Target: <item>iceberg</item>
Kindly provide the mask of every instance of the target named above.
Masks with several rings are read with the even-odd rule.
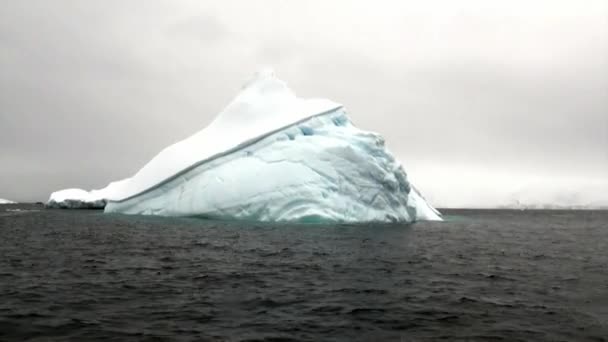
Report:
[[[114,198],[123,185],[129,181],[129,178],[123,180],[109,183],[109,185],[102,189],[87,191],[74,188],[57,191],[52,193],[46,204],[46,206],[50,208],[73,209],[102,209],[106,206],[108,198]]]
[[[77,189],[62,190],[52,194],[47,205],[61,208],[102,207],[108,213],[172,216],[196,216],[220,219],[287,222],[410,222],[418,220],[441,220],[441,216],[409,181],[403,167],[387,149],[383,138],[378,134],[359,129],[351,121],[342,105],[325,99],[300,99],[271,71],[267,70],[258,73],[208,126],[192,136],[164,149],[132,177],[111,184],[105,188],[88,192]]]
[[[0,205],[3,204],[16,204],[16,202],[0,198]]]

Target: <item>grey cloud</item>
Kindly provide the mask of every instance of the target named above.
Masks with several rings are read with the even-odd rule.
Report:
[[[234,96],[244,81],[260,66],[271,65],[302,97],[326,97],[344,103],[358,125],[384,134],[390,147],[429,191],[428,195],[446,205],[458,205],[458,198],[445,195],[444,189],[460,189],[452,175],[468,164],[473,172],[491,177],[507,169],[516,177],[528,175],[531,183],[537,178],[567,177],[583,182],[589,178],[608,181],[608,41],[608,26],[603,32],[597,9],[573,8],[573,15],[535,10],[531,16],[508,17],[496,12],[477,13],[463,5],[462,15],[449,16],[427,8],[407,14],[418,5],[385,2],[386,11],[367,14],[364,7],[341,4],[301,3],[294,9],[272,0],[254,10],[239,1],[219,4],[165,1],[130,2],[22,1],[5,4],[0,16],[0,197],[21,200],[45,200],[51,191],[66,187],[96,188],[132,174],[164,147],[201,129]],[[330,6],[343,6],[343,11],[333,13],[316,10]],[[527,7],[522,3],[512,8],[524,11]],[[510,188],[498,193],[511,194]],[[500,196],[488,193],[484,198]]]
[[[176,36],[182,36],[199,41],[204,44],[207,44],[211,42],[220,42],[228,38],[231,34],[230,30],[215,16],[208,13],[204,13],[199,15],[190,17],[179,21],[169,27],[168,32]]]

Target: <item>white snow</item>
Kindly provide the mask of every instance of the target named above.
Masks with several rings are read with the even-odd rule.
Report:
[[[322,99],[300,99],[269,70],[258,74],[218,116],[211,124],[194,135],[163,150],[131,178],[112,184],[106,188],[89,192],[76,189],[69,189],[53,193],[48,203],[58,207],[105,206],[106,212],[176,216],[195,215],[226,219],[244,219],[264,221],[333,221],[342,222],[440,220],[440,216],[409,183],[402,167],[384,146],[384,140],[377,134],[361,130],[352,125],[341,105]]]
[[[52,193],[46,205],[52,208],[79,209],[89,208],[94,209],[102,209],[105,207],[107,199],[116,196],[116,192],[120,190],[123,184],[129,181],[129,178],[123,180],[110,183],[108,186],[102,189],[87,191],[80,189],[68,189],[57,191]]]
[[[14,204],[17,203],[9,200],[8,200],[0,198],[0,204]]]
[[[287,87],[285,83],[277,79],[272,71],[264,70],[256,74],[253,80],[246,84],[240,93],[215,119],[210,125],[185,140],[176,143],[164,149],[138,172],[120,190],[115,192],[111,199],[120,200],[137,194],[153,186],[200,161],[234,148],[276,130],[306,118],[339,108],[342,105],[323,99],[300,99]]]

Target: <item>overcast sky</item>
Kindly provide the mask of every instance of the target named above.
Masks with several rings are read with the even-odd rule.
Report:
[[[45,201],[52,191],[68,187],[101,188],[109,182],[132,175],[164,147],[202,129],[224,107],[258,68],[269,66],[302,97],[327,97],[345,105],[357,126],[384,134],[390,149],[401,159],[411,179],[436,206],[489,206],[524,201],[608,204],[608,1],[378,1],[143,1],[38,1],[3,1],[0,7],[0,197],[21,201]]]

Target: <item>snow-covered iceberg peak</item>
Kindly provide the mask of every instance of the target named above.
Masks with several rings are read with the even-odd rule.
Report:
[[[64,195],[76,195],[83,200],[69,203],[103,203],[106,212],[171,216],[201,216],[222,219],[239,219],[263,221],[380,222],[409,222],[417,220],[441,220],[440,215],[410,183],[401,165],[385,147],[384,140],[380,135],[354,127],[341,105],[325,99],[300,99],[269,69],[256,74],[242,89],[232,102],[205,128],[191,136],[164,149],[132,177],[92,192],[77,193],[73,190],[53,193],[49,202],[61,203],[71,200]]]
[[[264,134],[272,130],[277,129],[302,119],[341,107],[339,104],[323,99],[299,99],[292,90],[284,82],[277,78],[272,69],[265,69],[256,73],[253,79],[248,82],[243,86],[242,90],[235,98],[213,121],[205,130],[207,134],[211,131],[221,131],[223,136],[227,134],[233,136],[235,141],[242,141],[245,133]]]
[[[232,149],[301,120],[340,108],[341,105],[325,99],[302,99],[297,97],[291,89],[282,81],[277,78],[271,70],[265,70],[257,73],[253,79],[248,82],[228,106],[205,128],[186,139],[166,148],[135,174],[129,182],[124,184],[122,191],[116,192],[111,199],[116,200],[127,198],[138,194],[164,181],[196,163]]]

